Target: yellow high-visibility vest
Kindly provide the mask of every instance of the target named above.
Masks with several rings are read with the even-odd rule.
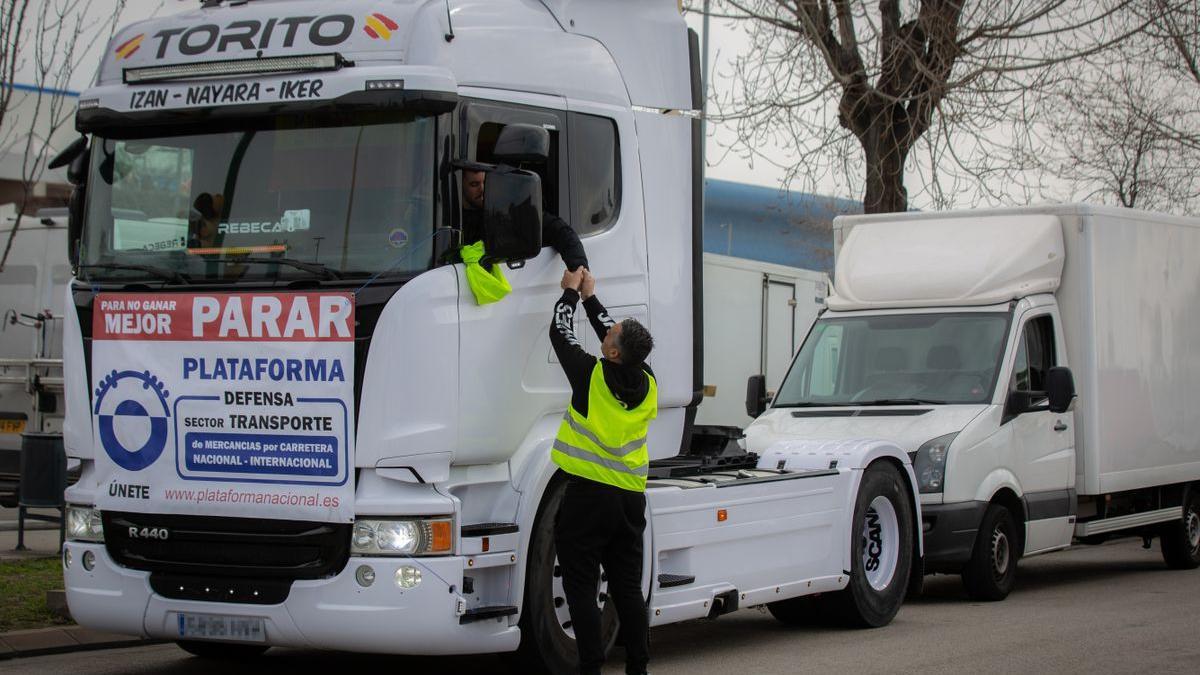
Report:
[[[498,301],[510,293],[512,289],[499,265],[492,265],[490,271],[483,268],[479,263],[485,254],[483,242],[479,241],[472,244],[464,246],[460,249],[460,254],[465,265],[465,275],[469,286],[478,304],[483,305]]]
[[[551,453],[553,461],[567,473],[631,491],[641,492],[645,490],[649,462],[647,444],[648,424],[657,414],[657,387],[655,378],[647,373],[649,389],[644,400],[634,409],[626,409],[616,398],[604,381],[602,363],[598,360],[591,374],[588,395],[588,413],[585,417],[569,406],[557,434]]]

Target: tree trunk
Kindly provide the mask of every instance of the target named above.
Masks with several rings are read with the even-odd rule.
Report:
[[[876,115],[876,121],[858,138],[863,148],[866,168],[865,191],[863,201],[865,213],[905,212],[908,208],[907,191],[904,185],[904,166],[909,148],[895,138],[895,130],[885,116]]]

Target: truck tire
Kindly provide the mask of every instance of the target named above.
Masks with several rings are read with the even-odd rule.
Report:
[[[208,660],[233,661],[256,658],[266,652],[270,647],[266,645],[202,641],[198,640],[180,640],[175,643],[185,651],[195,656]]]
[[[984,601],[997,601],[1005,599],[1014,586],[1019,555],[1016,527],[1011,512],[1000,504],[989,504],[979,529],[970,560],[963,569],[962,578],[965,589],[971,599]]]
[[[1179,521],[1174,521],[1164,525],[1161,532],[1161,553],[1168,567],[1174,569],[1194,569],[1200,566],[1200,491],[1193,487],[1188,492],[1183,505],[1183,518]]]
[[[894,618],[906,596],[912,562],[914,529],[910,491],[896,467],[886,462],[876,462],[867,468],[860,484],[850,533],[852,568],[846,589],[811,597],[800,597],[768,604],[768,610],[781,622],[792,625],[806,625],[818,618],[824,622],[831,618],[841,624],[862,627],[878,627],[886,625]]]
[[[538,513],[530,540],[524,597],[519,626],[521,630],[521,641],[517,651],[509,657],[515,672],[560,674],[578,672],[578,655],[573,631],[570,627],[566,601],[562,593],[561,574],[557,561],[554,538],[554,524],[567,482],[554,479],[547,489]],[[601,622],[602,638],[610,648],[617,635],[618,625],[614,603],[604,602]]]

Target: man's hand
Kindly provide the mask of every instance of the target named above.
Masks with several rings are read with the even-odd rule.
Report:
[[[595,294],[596,279],[586,267],[581,267],[582,273],[582,278],[580,288],[580,292],[582,300],[586,300]]]
[[[569,289],[578,291],[581,286],[585,269],[581,266],[574,271],[565,270],[560,284],[562,289],[566,290]]]

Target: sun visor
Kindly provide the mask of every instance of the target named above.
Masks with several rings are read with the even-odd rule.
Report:
[[[1062,230],[1058,217],[1049,215],[1008,215],[971,218],[940,218],[865,223],[852,227],[837,258],[833,293],[827,300],[827,307],[836,311],[885,308],[984,305],[997,304],[1036,293],[1053,292],[1059,287],[1065,257]]]

